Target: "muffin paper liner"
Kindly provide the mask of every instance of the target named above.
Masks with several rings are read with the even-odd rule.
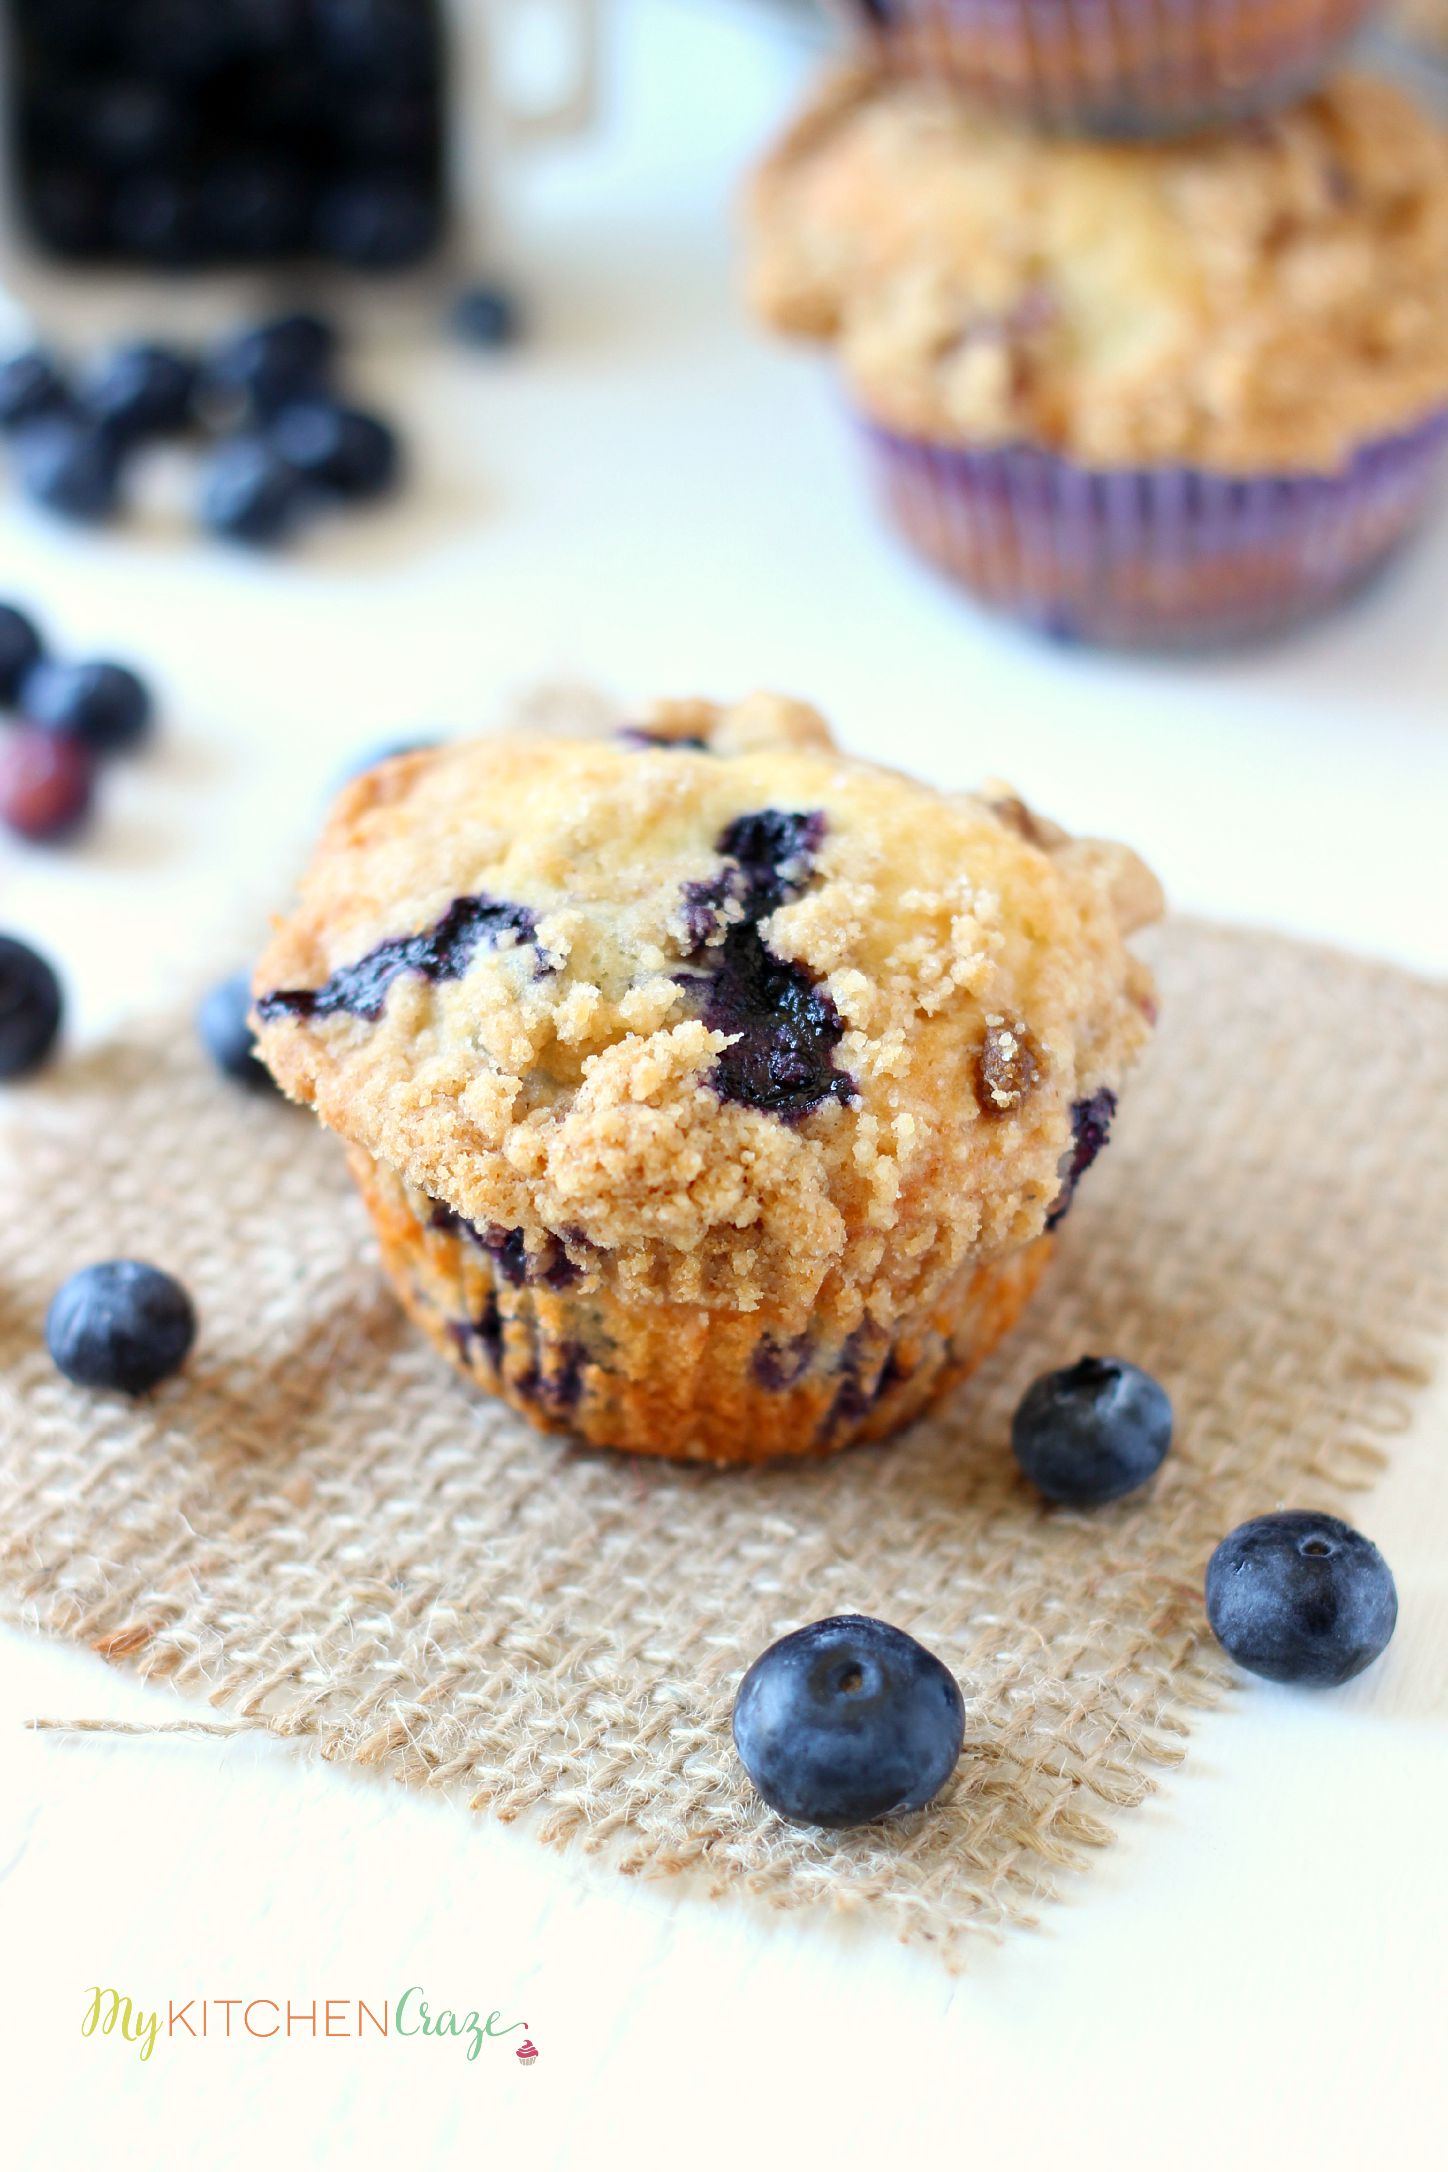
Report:
[[[1319,611],[1364,581],[1426,515],[1441,479],[1448,442],[1448,408],[1410,430],[1366,444],[1335,474],[1228,476],[1186,466],[1092,469],[1058,454],[1026,447],[966,448],[903,436],[866,421],[863,428],[884,503],[894,523],[919,552],[972,592],[1057,638],[1138,647],[1204,645],[1267,634]]]
[[[984,102],[1047,125],[1121,136],[1163,135],[1228,122],[1281,105],[1309,90],[1322,77],[1337,50],[1377,8],[1380,0],[836,0],[837,11],[892,67],[946,78]]]
[[[599,1284],[597,1270],[575,1271],[554,1239],[547,1256],[527,1257],[500,1232],[479,1232],[404,1183],[396,1173],[353,1146],[347,1157],[379,1238],[385,1270],[411,1319],[465,1378],[506,1401],[542,1431],[570,1433],[594,1445],[723,1464],[826,1454],[863,1439],[882,1439],[911,1421],[980,1362],[1015,1322],[1048,1263],[1053,1241],[1045,1236],[997,1262],[965,1264],[931,1304],[885,1325],[868,1318],[834,1324],[844,1305],[821,1303],[803,1328],[759,1313],[727,1313],[692,1304],[628,1302]]]

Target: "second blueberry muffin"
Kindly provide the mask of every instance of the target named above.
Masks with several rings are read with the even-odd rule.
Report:
[[[1390,84],[1345,74],[1299,106],[1228,134],[1157,147],[1051,139],[983,115],[938,86],[856,69],[833,77],[758,174],[751,200],[751,287],[758,310],[776,328],[835,344],[888,511],[912,544],[967,587],[1056,635],[1134,645],[1197,644],[1274,630],[1334,600],[1369,574],[1433,504],[1448,454],[1448,136]]]
[[[1106,1137],[1123,1077],[1149,1033],[1152,985],[1124,938],[1160,909],[1155,882],[1125,848],[1073,841],[1004,792],[947,796],[839,752],[816,713],[760,695],[732,709],[677,703],[605,740],[502,736],[388,761],[347,788],[322,838],[296,911],[278,927],[254,981],[260,1050],[281,1084],[343,1137],[403,1305],[459,1369],[542,1425],[605,1445],[727,1462],[824,1451],[898,1428],[988,1352],[1029,1296],[1077,1179]]]

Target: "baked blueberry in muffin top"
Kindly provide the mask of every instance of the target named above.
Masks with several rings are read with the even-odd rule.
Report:
[[[1005,795],[944,794],[840,752],[813,710],[760,694],[732,708],[677,702],[607,738],[500,736],[406,755],[361,775],[342,792],[291,915],[279,924],[254,981],[260,1050],[283,1087],[432,1206],[433,1227],[464,1232],[491,1255],[496,1287],[541,1286],[647,1304],[693,1302],[780,1323],[780,1373],[826,1282],[842,1320],[922,1304],[963,1270],[1039,1237],[1102,1136],[1112,1097],[1150,1030],[1151,982],[1125,938],[1160,910],[1156,882],[1126,848],[1073,840]],[[564,1396],[566,1368],[539,1395]]]

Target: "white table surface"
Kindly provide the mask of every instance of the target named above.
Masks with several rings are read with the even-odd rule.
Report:
[[[537,2165],[902,2164],[928,2149],[949,2163],[1098,2166],[1427,2164],[1444,2113],[1442,1804],[1448,1781],[1448,1501],[1440,1393],[1361,1512],[1399,1578],[1403,1623],[1387,1661],[1344,1693],[1316,1699],[1253,1685],[1197,1729],[1189,1761],[1035,1933],[981,1948],[963,1980],[862,1925],[768,1915],[672,1886],[637,1887],[447,1806],[320,1766],[272,1741],[66,1737],[25,1731],[29,1716],[174,1717],[175,1700],[84,1654],[0,1636],[0,2065],[7,2164]],[[430,728],[485,723],[504,694],[542,678],[596,682],[629,696],[777,686],[818,700],[849,743],[945,781],[1004,773],[1049,811],[1137,842],[1183,907],[1295,929],[1436,972],[1447,966],[1448,522],[1349,614],[1284,648],[1190,666],[1057,654],[978,617],[896,552],[867,507],[825,365],[757,337],[735,304],[725,207],[745,158],[784,109],[811,56],[771,11],[686,0],[619,0],[604,130],[515,180],[510,234],[537,311],[535,343],[507,361],[461,354],[413,323],[359,355],[357,378],[408,421],[419,479],[398,509],[333,528],[282,560],[247,561],[193,540],[163,501],[179,478],[158,473],[147,517],[111,536],[67,533],[0,497],[0,593],[28,599],[64,644],[143,659],[164,691],[165,731],[154,753],[113,773],[96,831],[63,853],[0,844],[0,919],[63,961],[83,1033],[242,961],[291,877],[329,780],[356,747]],[[79,2034],[86,1987],[101,1981],[140,1998],[386,1998],[419,1983],[433,2002],[526,2019],[541,2058],[524,2072],[505,2038],[474,2061],[435,2041],[161,2042],[152,2060]]]

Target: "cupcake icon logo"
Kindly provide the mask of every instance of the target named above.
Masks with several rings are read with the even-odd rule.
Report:
[[[531,2039],[525,2038],[523,2044],[516,2049],[515,2057],[526,2068],[530,2068],[537,2060],[539,2055]]]

